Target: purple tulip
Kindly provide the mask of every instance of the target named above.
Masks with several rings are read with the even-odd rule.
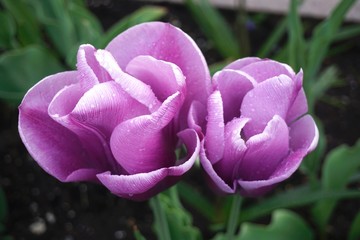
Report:
[[[210,90],[210,77],[204,57],[192,39],[178,28],[166,23],[154,22],[138,25],[124,32],[111,41],[105,50],[97,50],[91,45],[80,45],[77,57],[77,70],[60,73],[46,77],[28,91],[19,108],[19,129],[20,135],[29,152],[41,167],[51,175],[64,182],[81,181],[91,181],[101,183],[117,196],[137,200],[146,199],[176,183],[192,166],[200,150],[200,141],[196,131],[187,126],[189,111],[193,112],[192,105],[205,106]],[[177,160],[175,150],[180,146],[185,146],[187,155],[184,159]]]
[[[303,158],[316,147],[318,140],[318,130],[312,117],[307,114],[307,102],[302,85],[302,70],[297,74],[287,65],[270,60],[262,60],[258,58],[246,58],[233,62],[221,71],[216,73],[213,78],[213,91],[208,100],[207,106],[208,107],[206,133],[201,143],[200,159],[203,167],[216,187],[222,192],[227,193],[239,192],[246,196],[258,196],[272,189],[274,185],[290,177],[299,166]]]

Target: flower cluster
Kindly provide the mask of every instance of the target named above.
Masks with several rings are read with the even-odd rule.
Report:
[[[277,183],[289,177],[298,167],[305,155],[315,148],[318,138],[318,132],[312,116],[306,115],[307,109],[306,99],[302,86],[302,72],[295,74],[289,66],[270,60],[247,58],[236,61],[214,75],[212,81],[204,57],[194,41],[178,28],[166,23],[154,22],[137,25],[124,32],[111,41],[104,50],[98,50],[89,44],[80,46],[77,56],[77,70],[64,72],[46,77],[27,92],[19,108],[19,133],[30,154],[44,170],[61,181],[90,181],[102,184],[118,196],[135,200],[144,200],[175,184],[193,165],[199,155],[202,166],[216,187],[226,193],[239,192],[246,195],[256,196],[270,189]],[[180,148],[185,148],[187,155],[178,160],[176,152]]]

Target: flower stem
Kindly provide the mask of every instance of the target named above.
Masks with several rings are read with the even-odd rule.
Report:
[[[231,240],[235,239],[235,233],[238,223],[239,215],[242,202],[242,198],[240,194],[235,194],[233,198],[230,214],[228,221],[226,234],[226,238],[227,240]]]
[[[151,204],[153,212],[155,216],[155,221],[157,226],[156,230],[157,230],[158,239],[161,240],[171,240],[168,223],[165,212],[161,203],[160,196],[159,197],[160,194],[157,195],[150,200],[150,204]]]

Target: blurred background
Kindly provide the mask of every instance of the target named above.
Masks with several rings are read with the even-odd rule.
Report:
[[[287,209],[292,211],[313,239],[360,239],[360,145],[357,141],[360,135],[360,1],[352,0],[333,1],[317,0],[258,1],[252,0],[209,1],[205,0],[162,1],[98,0],[0,0],[0,239],[6,240],[15,239],[73,240],[78,239],[134,239],[133,232],[138,229],[148,239],[155,239],[152,230],[153,217],[147,202],[131,202],[113,196],[103,187],[85,183],[61,183],[45,173],[30,157],[21,142],[17,130],[17,107],[27,90],[45,76],[62,71],[75,69],[77,48],[83,43],[90,43],[98,48],[104,48],[111,39],[128,28],[139,23],[154,20],[169,22],[179,27],[194,39],[203,52],[213,74],[235,59],[248,56],[274,59],[291,65],[296,72],[303,68],[304,74],[304,86],[309,102],[309,112],[315,116],[320,130],[320,143],[316,151],[305,159],[300,169],[291,180],[284,183],[275,191],[261,199],[245,201],[240,221],[254,229],[260,226],[266,237],[268,233],[282,234],[272,230],[269,224],[280,224],[271,217],[279,209]],[[205,239],[213,238],[217,230],[221,230],[229,212],[229,200],[225,197],[216,196],[204,186],[200,167],[194,169],[178,187],[181,200],[190,213],[188,217],[200,231]]]

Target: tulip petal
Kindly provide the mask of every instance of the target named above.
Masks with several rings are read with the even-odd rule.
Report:
[[[83,97],[78,102],[76,106],[70,114],[69,117],[78,123],[89,128],[93,129],[101,134],[108,142],[113,129],[122,122],[137,116],[142,115],[149,114],[148,109],[143,105],[134,99],[122,89],[120,85],[113,81],[96,85],[85,93]]]
[[[88,44],[80,45],[77,55],[77,62],[78,76],[80,84],[83,90],[87,90],[99,83],[111,80],[111,79],[107,72],[102,69],[95,57],[96,49],[92,45]]]
[[[256,57],[246,57],[237,60],[231,63],[224,68],[225,69],[241,70],[244,67],[250,64],[257,62],[262,61],[260,58]]]
[[[294,90],[294,82],[288,77],[284,75],[280,75],[280,76],[272,78],[257,85],[254,89],[250,90],[244,98],[242,104],[241,109],[241,113],[243,117],[250,118],[251,120],[245,127],[244,132],[246,139],[254,135],[262,132],[268,122],[272,119],[274,115],[278,115],[285,120],[290,105],[295,97],[293,96]]]
[[[303,149],[295,152],[291,152],[287,157],[283,159],[277,168],[274,172],[268,179],[262,180],[249,181],[243,180],[237,180],[240,187],[240,191],[244,196],[255,197],[264,194],[273,188],[276,184],[281,182],[289,178],[299,167],[303,158],[306,156],[306,151]]]
[[[213,78],[213,82],[216,86],[216,88],[220,91],[223,103],[224,113],[224,122],[226,123],[230,121],[236,117],[240,117],[240,109],[242,101],[247,92],[253,88],[253,85],[250,79],[243,75],[242,72],[233,70],[224,70],[215,74]]]
[[[184,103],[184,107],[187,111],[193,100],[197,100],[205,105],[210,91],[210,74],[204,57],[195,42],[185,33],[181,30],[167,23],[158,22],[142,23],[131,28],[119,35],[109,43],[106,49],[111,52],[121,68],[125,69],[129,62],[136,57],[142,55],[148,55],[158,59],[173,63],[179,67],[186,78],[187,92],[187,98]]]
[[[313,119],[310,115],[305,115],[290,126],[290,147],[293,151],[297,151],[299,149],[304,149],[306,152],[306,154],[314,150],[317,145],[319,137],[319,132]]]
[[[223,109],[223,105],[220,91],[214,91],[209,97],[207,106],[208,110],[207,122],[206,133],[205,146],[208,157],[212,164],[214,164],[222,158],[224,153],[224,126]]]
[[[126,70],[129,74],[145,83],[150,86],[152,90],[160,101],[164,102],[163,101],[176,92],[179,91],[185,96],[186,92],[185,85],[185,78],[181,71],[175,64],[156,59],[150,56],[137,56],[127,65]]]
[[[19,108],[19,129],[20,137],[31,155],[44,170],[61,181],[70,181],[68,178],[72,174],[71,181],[94,180],[94,174],[104,170],[96,170],[97,168],[88,162],[92,157],[86,152],[78,138],[75,134],[50,118],[48,114],[48,106],[56,94],[58,92],[66,86],[74,84],[78,81],[76,72],[65,72],[53,75],[42,80],[27,92]],[[87,169],[87,172],[80,175],[73,174],[80,169]]]
[[[296,75],[295,74],[291,67],[285,64],[281,63],[271,60],[262,60],[249,64],[241,69],[241,71],[245,72],[254,78],[259,83],[268,79],[281,75],[285,75],[291,78],[292,78]]]
[[[114,194],[124,198],[135,200],[145,200],[167,188],[179,181],[180,177],[188,171],[193,165],[199,153],[200,147],[199,140],[195,131],[191,129],[188,129],[178,133],[178,136],[185,145],[188,153],[187,159],[182,161],[179,165],[173,166],[166,168],[162,168],[152,171],[144,173],[140,173],[129,175],[113,175],[109,172],[102,173],[97,175],[98,179]]]
[[[251,137],[246,143],[248,149],[238,169],[238,178],[249,181],[258,180],[264,180],[269,178],[283,158],[287,156],[289,152],[289,131],[286,122],[279,116],[275,115],[271,121],[267,125],[263,133]]]
[[[168,98],[157,111],[150,115],[144,115],[121,123],[115,128],[111,137],[110,143],[113,154],[118,163],[130,174],[150,172],[160,168],[172,166],[176,158],[174,151],[177,139],[174,135],[172,127],[170,123],[179,110],[182,103],[182,100],[179,91]]]
[[[204,131],[206,123],[205,119],[206,117],[206,107],[201,103],[197,101],[194,101],[190,107],[187,121],[189,128],[191,128],[195,130],[200,138],[200,140],[202,140],[204,136]]]
[[[229,193],[230,194],[235,192],[235,185],[233,186],[229,186],[218,174],[215,170],[213,165],[207,156],[205,146],[204,147],[205,144],[204,139],[201,143],[200,157],[200,161],[201,165],[211,180],[219,190],[225,193]]]
[[[230,186],[235,176],[233,175],[237,173],[236,170],[241,163],[243,157],[247,149],[247,147],[244,141],[241,136],[241,132],[246,123],[250,120],[249,119],[241,118],[237,118],[226,124],[225,129],[225,143],[224,154],[223,159],[217,162],[214,166],[214,168],[220,177],[221,176]]]
[[[109,74],[128,94],[141,103],[149,108],[150,111],[152,112],[160,107],[161,103],[156,97],[150,86],[137,79],[130,75],[122,71],[122,70],[119,66],[116,61],[113,57],[108,51],[104,50],[98,50],[95,55],[101,66],[106,69]]]

